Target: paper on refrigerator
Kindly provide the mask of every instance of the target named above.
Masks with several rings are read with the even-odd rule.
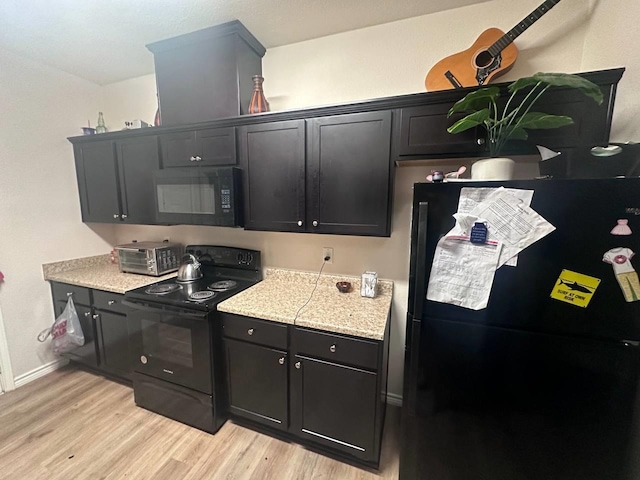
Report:
[[[461,189],[457,212],[459,214],[469,214],[480,204],[492,194],[496,192],[499,188],[485,187],[478,188],[474,187],[465,187]],[[526,206],[530,206],[534,194],[534,190],[515,189],[500,187],[522,201]],[[508,266],[517,266],[517,255],[511,257],[504,263]],[[501,255],[505,256],[509,254],[509,250],[505,249]]]
[[[516,195],[508,189],[498,188],[484,199],[481,203],[477,204],[469,214],[454,214],[457,222],[454,228],[459,234],[468,234],[475,221],[482,221],[487,222],[490,240],[500,241],[503,245],[498,264],[498,268],[506,263],[523,250],[555,230],[555,227],[526,204],[521,195]]]
[[[491,241],[484,244],[471,243],[467,237],[448,235],[439,240],[435,253],[427,290],[427,300],[451,304],[474,310],[486,309],[490,294],[502,246],[500,242]]]

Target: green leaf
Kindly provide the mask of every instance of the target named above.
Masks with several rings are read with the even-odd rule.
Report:
[[[462,132],[483,124],[489,118],[490,114],[490,110],[487,108],[473,113],[455,122],[452,126],[447,129],[448,133],[454,134]]]
[[[525,140],[529,139],[528,138],[528,134],[525,129],[521,128],[515,128],[511,127],[508,131],[505,136],[506,139]]]
[[[487,106],[499,96],[500,89],[497,87],[488,87],[479,89],[468,94],[463,98],[454,104],[448,113],[449,118],[453,113],[460,112],[465,112],[476,111]]]
[[[513,93],[526,87],[534,85],[540,82],[547,85],[558,87],[574,88],[579,90],[585,95],[591,98],[599,104],[603,103],[603,94],[599,86],[588,80],[578,75],[561,73],[544,73],[540,72],[530,77],[525,77],[517,80],[509,86],[509,91]]]
[[[517,124],[518,128],[525,129],[551,129],[573,124],[574,122],[572,118],[567,116],[555,115],[538,112],[530,112],[520,118]]]

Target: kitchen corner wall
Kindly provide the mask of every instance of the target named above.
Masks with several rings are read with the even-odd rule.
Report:
[[[344,33],[301,43],[269,49],[263,60],[264,88],[273,110],[298,108],[419,92],[423,91],[424,77],[430,66],[443,57],[468,47],[484,29],[494,25],[507,31],[539,5],[540,0],[528,0],[515,3],[509,0],[497,0],[477,5]],[[390,238],[375,238],[258,232],[224,228],[179,226],[165,227],[117,226],[116,241],[171,239],[185,243],[209,243],[253,248],[263,251],[263,265],[313,271],[320,269],[322,247],[334,247],[334,263],[325,267],[327,273],[359,275],[365,270],[376,270],[380,276],[395,281],[395,289],[392,316],[389,391],[394,395],[401,396],[409,255],[409,242],[412,183],[422,181],[432,167],[401,167],[396,170],[392,234]],[[637,72],[640,62],[635,56],[640,35],[633,23],[640,17],[640,4],[630,0],[585,1],[581,0],[564,0],[517,40],[520,55],[514,67],[502,80],[507,81],[539,71],[579,72],[621,66],[627,67],[616,102],[612,138],[619,140],[640,140],[640,124],[629,121],[640,106],[640,82]],[[153,75],[105,86],[104,112],[109,125],[122,125],[124,121],[136,118],[151,121],[156,109],[155,82]],[[607,32],[606,42],[602,36],[603,30]]]
[[[66,137],[80,134],[88,119],[95,121],[102,98],[102,89],[97,85],[0,49],[0,220],[0,269],[5,275],[4,282],[0,283],[0,301],[14,379],[19,382],[31,378],[57,358],[50,352],[50,344],[40,344],[36,338],[38,333],[53,322],[54,316],[49,284],[43,280],[41,267],[43,263],[108,252],[113,241],[113,228],[106,226],[91,227],[81,223],[81,219],[72,148]]]

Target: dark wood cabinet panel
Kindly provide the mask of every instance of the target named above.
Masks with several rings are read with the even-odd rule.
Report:
[[[129,347],[129,335],[126,316],[112,313],[100,310],[96,310],[97,331],[99,332],[100,336],[99,350],[101,351],[102,369],[109,372],[130,380],[132,371],[131,362],[131,357]]]
[[[286,121],[246,126],[239,129],[240,165],[243,169],[245,208],[245,228],[255,230],[304,231],[306,225],[305,214],[305,120]]]
[[[457,114],[448,119],[447,114],[453,103],[437,103],[421,106],[404,108],[400,110],[401,120],[400,138],[398,150],[400,156],[421,155],[439,155],[468,154],[474,156],[486,150],[486,139],[483,129],[473,129],[455,135],[447,133],[447,128],[465,115]]]
[[[286,431],[288,427],[288,361],[286,352],[226,338],[225,341],[229,398],[229,407],[231,412],[239,416]]]
[[[91,222],[110,223],[119,222],[121,209],[119,184],[116,166],[115,147],[113,141],[97,141],[92,143],[78,144],[74,146],[74,151],[83,222]]]
[[[157,136],[148,136],[116,141],[119,177],[122,200],[122,210],[121,217],[126,223],[143,224],[155,224],[155,200],[153,186],[153,171],[160,168]]]
[[[288,341],[287,325],[234,314],[222,313],[221,316],[223,328],[223,332],[225,336],[245,341],[278,349],[286,349]]]
[[[199,154],[202,159],[197,163],[202,166],[234,165],[237,163],[236,148],[236,135],[234,126],[233,127],[223,128],[200,130],[196,132],[196,136],[199,146]]]
[[[382,111],[317,118],[308,121],[309,151],[307,156],[308,170],[307,217],[312,224],[308,227],[313,233],[327,233],[386,236],[390,234],[390,198],[392,165],[390,159],[391,131],[391,111]]]
[[[160,139],[162,158],[162,167],[182,167],[194,165],[194,158],[198,149],[196,138],[195,131],[180,132],[161,134]]]
[[[335,362],[373,370],[377,368],[379,360],[379,344],[378,342],[331,333],[295,327],[292,334],[295,338],[296,350],[299,353]]]
[[[310,441],[349,454],[365,461],[376,462],[378,457],[376,445],[376,429],[375,425],[378,381],[376,373],[311,358],[295,354],[291,371],[292,403],[292,429],[295,434]]]
[[[91,290],[87,288],[58,282],[52,282],[52,293],[54,302],[66,302],[69,296],[72,296],[74,303],[87,306],[91,306]]]

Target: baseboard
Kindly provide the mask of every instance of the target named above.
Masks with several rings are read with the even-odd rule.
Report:
[[[388,405],[400,407],[402,406],[402,396],[395,394],[391,393],[387,393],[386,402]]]
[[[70,360],[66,359],[59,359],[54,361],[47,364],[41,366],[31,371],[17,377],[14,380],[15,387],[18,388],[50,373],[68,364]]]

